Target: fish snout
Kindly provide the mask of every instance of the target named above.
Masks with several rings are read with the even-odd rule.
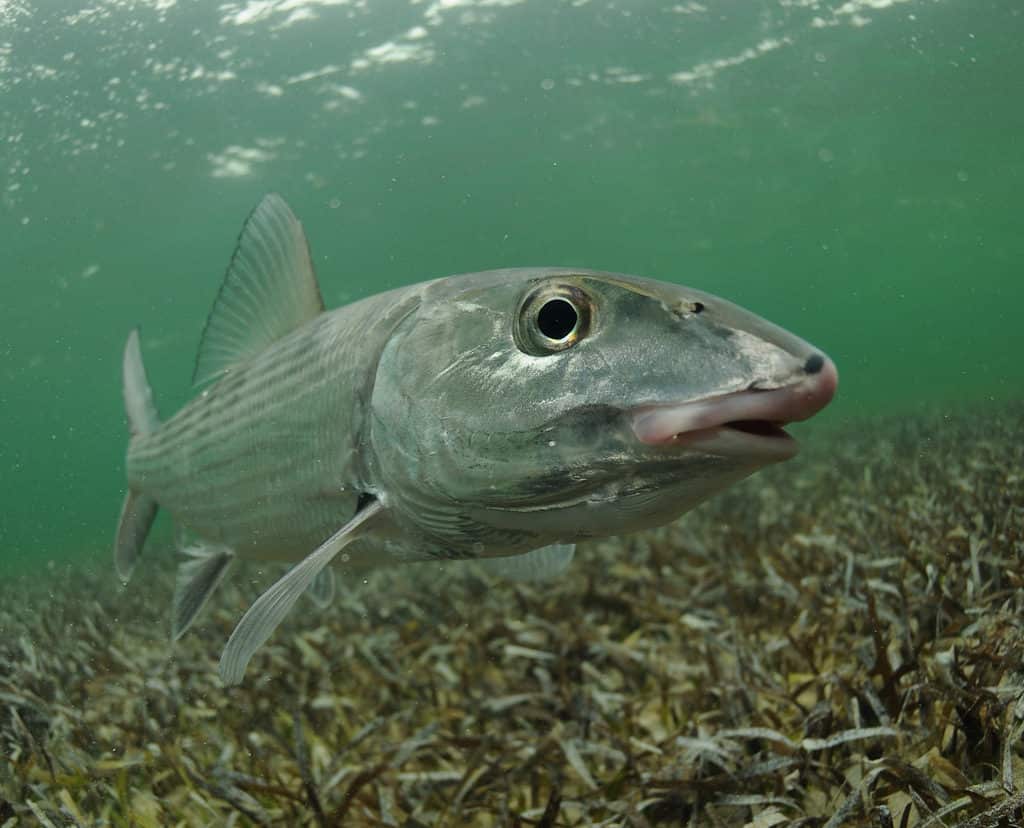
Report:
[[[780,418],[786,422],[794,422],[808,419],[818,413],[830,403],[838,389],[838,371],[833,361],[819,351],[807,358],[803,366],[804,378],[792,386],[786,404],[782,406],[786,415]]]
[[[783,379],[778,380],[764,379],[752,383],[747,394],[741,393],[729,396],[730,402],[742,409],[748,409],[746,419],[762,419],[781,426],[810,419],[826,407],[834,397],[838,387],[838,371],[833,361],[823,353],[801,341],[802,347],[796,353],[792,351],[783,358],[790,366]]]
[[[816,351],[802,360],[802,371],[787,383],[771,388],[758,388],[755,382],[748,389],[684,402],[641,406],[630,411],[630,421],[634,435],[641,443],[682,449],[701,450],[715,454],[745,457],[749,459],[775,461],[794,456],[798,444],[782,429],[787,424],[808,419],[822,410],[833,398],[838,386],[838,373],[833,361]]]

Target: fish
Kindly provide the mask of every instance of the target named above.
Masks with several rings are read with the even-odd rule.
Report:
[[[122,365],[124,401],[130,433],[126,459],[127,489],[113,546],[116,572],[127,584],[160,507],[168,512],[184,538],[172,605],[172,638],[186,632],[236,560],[290,562],[293,566],[247,609],[227,641],[217,669],[225,685],[240,683],[253,656],[305,593],[320,607],[331,603],[336,576],[382,565],[470,559],[513,579],[554,578],[571,566],[577,542],[662,526],[759,469],[794,457],[800,447],[784,426],[817,415],[832,399],[839,385],[836,364],[823,352],[784,329],[717,296],[673,283],[588,269],[549,267],[503,269],[439,278],[379,293],[329,311],[325,308],[303,227],[281,196],[269,193],[251,212],[244,225],[201,338],[193,376],[197,395],[170,419],[160,420],[145,372],[138,328],[128,335]]]

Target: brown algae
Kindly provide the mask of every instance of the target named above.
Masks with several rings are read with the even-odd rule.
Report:
[[[246,606],[278,570],[239,569],[183,641],[167,641],[172,556],[153,551],[125,590],[104,566],[49,572],[37,585],[9,584],[0,603],[0,826],[308,825],[439,826],[920,826],[975,828],[1019,824],[1024,810],[1024,405],[988,411],[863,422],[843,430],[818,429],[804,458],[764,472],[662,531],[584,547],[566,576],[551,584],[494,583],[464,565],[381,571],[321,612],[307,600],[258,655],[243,686],[224,689],[215,674],[221,644]]]

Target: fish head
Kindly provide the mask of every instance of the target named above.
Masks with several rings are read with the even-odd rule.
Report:
[[[760,468],[795,456],[799,447],[783,426],[813,416],[831,401],[838,383],[835,365],[821,351],[783,329],[723,299],[687,287],[624,275],[578,270],[539,269],[488,272],[429,283],[416,310],[405,319],[381,354],[371,405],[374,458],[393,506],[411,524],[455,547],[464,542],[500,554],[512,549],[623,533],[669,522],[701,501]]]

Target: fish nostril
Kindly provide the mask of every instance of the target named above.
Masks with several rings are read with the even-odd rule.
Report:
[[[825,365],[825,358],[820,354],[814,354],[806,360],[804,367],[805,374],[813,375],[819,373]]]

